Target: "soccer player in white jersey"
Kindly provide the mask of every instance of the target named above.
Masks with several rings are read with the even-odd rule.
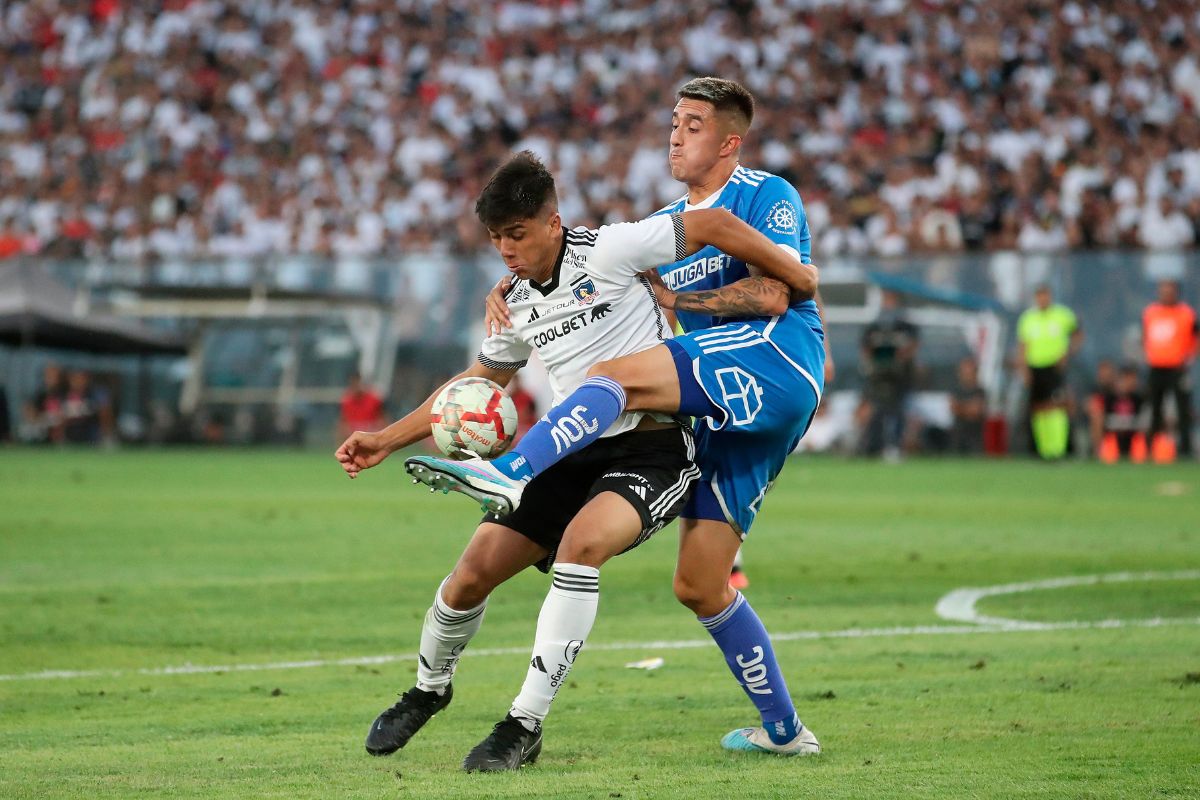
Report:
[[[530,501],[505,514],[483,520],[457,565],[439,588],[422,630],[417,684],[374,721],[365,744],[371,754],[386,755],[399,749],[452,698],[451,680],[463,650],[481,624],[488,596],[496,586],[532,564],[552,562],[553,582],[541,612],[526,679],[508,714],[464,760],[465,770],[512,770],[535,759],[540,752],[543,720],[589,634],[596,615],[600,567],[608,559],[643,542],[677,515],[698,472],[691,463],[692,436],[672,415],[621,413],[600,432],[597,445],[544,471],[525,488]],[[476,362],[458,377],[481,376],[505,385],[536,348],[546,366],[558,401],[577,388],[595,362],[652,348],[671,336],[649,283],[639,271],[714,244],[783,275],[805,274],[815,286],[815,274],[779,251],[769,240],[726,212],[714,210],[667,216],[592,230],[562,228],[552,176],[531,153],[522,153],[500,168],[479,197],[476,210],[515,280],[507,298],[516,320],[512,330],[486,339]],[[350,477],[427,435],[431,399],[380,433],[354,432],[335,454]],[[417,466],[410,471],[436,488],[443,486],[438,472]]]
[[[797,715],[765,627],[743,596],[728,585],[731,566],[770,486],[811,421],[822,394],[826,357],[823,326],[812,294],[777,273],[787,287],[756,274],[750,265],[763,265],[717,246],[659,266],[661,302],[675,311],[686,333],[657,347],[601,364],[589,371],[590,378],[530,430],[512,453],[492,462],[438,466],[436,458],[414,460],[452,474],[466,493],[502,509],[521,502],[522,483],[590,442],[592,434],[565,437],[562,426],[600,428],[615,414],[631,409],[681,412],[697,417],[697,460],[703,474],[681,516],[681,543],[674,587],[677,598],[694,612],[723,652],[727,665],[759,712],[763,724],[731,731],[720,742],[727,749],[802,756],[819,752],[819,744]],[[753,118],[753,97],[735,81],[700,77],[682,86],[672,117],[669,163],[672,176],[687,185],[688,193],[657,215],[687,214],[695,209],[727,209],[760,231],[796,263],[808,261],[811,238],[799,193],[782,178],[739,165],[740,146]]]

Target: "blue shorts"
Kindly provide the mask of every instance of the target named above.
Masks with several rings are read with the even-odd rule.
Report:
[[[822,396],[825,355],[823,333],[816,313],[793,309],[781,317],[732,323],[683,335],[666,342],[675,362],[681,393],[681,412],[696,417],[696,462],[702,476],[681,514],[683,518],[727,521],[743,539],[750,529],[767,490],[809,426]]]

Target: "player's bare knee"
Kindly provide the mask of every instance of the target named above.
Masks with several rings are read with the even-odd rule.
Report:
[[[556,555],[556,560],[560,562],[589,566],[599,568],[610,558],[609,548],[605,543],[581,537],[568,537],[563,540]]]
[[[600,376],[607,377],[613,377],[612,372],[614,371],[612,359],[598,362],[589,367],[587,373],[587,377],[596,377]]]
[[[698,616],[704,617],[718,614],[732,602],[732,592],[725,581],[708,585],[677,573],[674,578],[673,585],[674,592],[678,601]]]
[[[673,583],[674,594],[679,602],[694,612],[705,603],[705,593],[697,585],[683,576],[676,574]]]
[[[475,608],[486,599],[494,587],[493,582],[485,572],[476,568],[470,563],[459,562],[443,586],[441,596],[442,601],[455,610],[464,610]]]
[[[621,364],[619,359],[610,361],[601,362],[591,367],[587,372],[587,377],[605,377],[619,384],[625,393],[626,401],[625,410],[642,410],[650,399],[648,388],[629,368]]]
[[[608,360],[599,362],[591,366],[587,372],[587,377],[605,377],[620,383],[622,382],[622,370],[620,364],[614,360]]]

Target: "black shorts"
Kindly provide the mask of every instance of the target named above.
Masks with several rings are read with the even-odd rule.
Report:
[[[1164,395],[1168,392],[1183,393],[1189,393],[1191,389],[1190,375],[1187,367],[1150,367],[1147,378],[1147,390],[1152,400],[1157,396]]]
[[[1039,404],[1060,400],[1063,387],[1063,373],[1059,366],[1055,366],[1029,368],[1031,372],[1030,391],[1030,404]]]
[[[677,517],[700,471],[693,463],[695,452],[691,429],[682,426],[648,431],[633,431],[599,440],[590,446],[565,458],[532,480],[524,490],[520,505],[512,513],[498,517],[490,514],[482,520],[509,527],[550,551],[549,557],[536,565],[544,572],[548,571],[566,528],[579,511],[593,498],[602,492],[611,491],[626,499],[637,510],[643,528],[628,550],[638,546]]]

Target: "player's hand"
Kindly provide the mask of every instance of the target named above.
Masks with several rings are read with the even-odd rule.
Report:
[[[827,353],[826,359],[824,363],[824,385],[828,387],[833,384],[836,374],[836,368],[835,363],[831,354]]]
[[[382,438],[378,433],[354,431],[342,444],[335,453],[335,457],[350,478],[355,478],[361,470],[375,466],[384,460],[391,452],[384,445]]]
[[[666,310],[673,310],[675,306],[676,293],[666,287],[656,269],[651,269],[640,273],[640,277],[647,279],[650,283],[657,301],[660,307]]]
[[[512,328],[509,309],[504,296],[513,283],[513,278],[505,275],[488,294],[485,301],[485,336],[491,336],[502,332],[504,328]]]

